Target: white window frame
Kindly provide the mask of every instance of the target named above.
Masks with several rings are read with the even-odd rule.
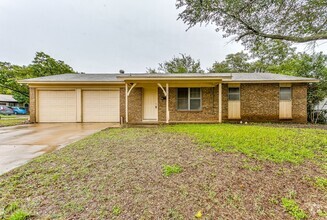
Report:
[[[178,96],[178,89],[184,89],[186,88],[177,88],[176,93],[176,97],[177,97],[176,101],[177,101],[176,105],[176,109],[179,111],[202,111],[202,89],[198,87],[196,87],[192,88],[194,87],[190,88],[192,87],[188,88],[187,87],[188,91],[188,108],[186,109],[179,109],[178,106],[179,97]],[[200,108],[198,109],[190,109],[191,98],[193,100],[200,100]],[[200,91],[200,97],[198,98],[192,98],[190,97],[191,91],[191,89],[199,89]]]

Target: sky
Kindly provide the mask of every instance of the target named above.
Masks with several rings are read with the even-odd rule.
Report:
[[[202,68],[207,70],[214,62],[223,60],[227,54],[239,52],[244,49],[240,43],[236,43],[230,38],[223,38],[221,33],[216,33],[214,25],[197,26],[187,31],[187,25],[177,19],[179,11],[175,8],[175,0],[64,0],[0,0],[0,60],[20,65],[27,65],[31,63],[37,51],[45,52],[52,57],[63,61],[73,67],[75,71],[90,73],[107,73],[118,72],[121,68],[127,72],[145,72],[147,67],[156,68],[158,64],[177,56],[181,53],[189,55],[196,59],[200,59]],[[327,43],[321,47],[327,50]]]

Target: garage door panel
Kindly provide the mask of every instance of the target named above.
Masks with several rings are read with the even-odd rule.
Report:
[[[120,103],[119,99],[120,93],[119,91],[83,91],[83,122],[120,122]]]
[[[38,109],[39,111],[39,122],[76,122],[76,91],[39,91],[39,97],[38,95],[39,103]]]

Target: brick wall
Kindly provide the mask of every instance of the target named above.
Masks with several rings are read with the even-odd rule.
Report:
[[[279,83],[269,84],[250,84],[241,84],[240,90],[241,96],[241,120],[252,122],[279,122]],[[177,111],[177,88],[169,88],[169,99],[170,121],[173,122],[197,122],[218,122],[218,87],[212,88],[202,88],[202,111]],[[307,88],[306,84],[292,84],[293,91],[292,94],[293,104],[292,108],[293,114],[293,119],[287,121],[301,123],[305,123],[307,119],[306,98],[307,100]],[[142,122],[143,115],[142,98],[142,88],[134,88],[129,97],[129,123],[137,123]],[[158,87],[158,122],[166,122],[166,102],[162,90]],[[222,118],[224,122],[228,121],[228,84],[223,84],[222,89]],[[121,101],[120,112],[121,116],[125,118],[125,88],[121,88]]]
[[[273,84],[241,84],[240,88],[241,98],[241,116],[242,120],[247,121],[279,121],[279,83]]]
[[[264,84],[258,83],[252,83],[250,84],[241,84],[240,88],[241,98],[241,121],[258,122],[286,122],[307,123],[307,84],[292,84],[292,108],[293,120],[279,120],[279,83]],[[223,121],[228,121],[228,85],[223,83],[223,98],[222,115]]]
[[[128,114],[129,122],[131,123],[135,123],[142,122],[142,117],[143,119],[142,112],[143,108],[142,105],[143,101],[142,100],[143,95],[142,88],[134,88],[131,92],[128,98]],[[124,107],[125,109],[125,104]],[[125,92],[124,93],[125,95]]]
[[[218,91],[217,87],[213,88],[209,88],[204,87],[206,88],[202,88],[202,110],[198,111],[181,111],[177,110],[177,89],[175,88],[170,88],[169,91],[169,103],[170,117],[170,121],[174,122],[175,121],[179,121],[188,122],[186,121],[195,122],[197,121],[202,122],[209,121],[211,122],[218,121]],[[164,116],[160,116],[160,118],[165,118]],[[163,111],[159,111],[161,115]]]
[[[30,101],[29,106],[29,113],[30,121],[31,123],[35,123],[36,121],[36,89],[34,88],[29,88]]]
[[[306,123],[307,121],[307,84],[293,84],[292,87],[292,110],[293,118],[292,122],[302,123]]]

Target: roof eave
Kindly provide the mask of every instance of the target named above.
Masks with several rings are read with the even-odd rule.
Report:
[[[19,83],[24,84],[29,84],[27,85],[34,84],[122,84],[125,82],[121,81],[18,81]]]

